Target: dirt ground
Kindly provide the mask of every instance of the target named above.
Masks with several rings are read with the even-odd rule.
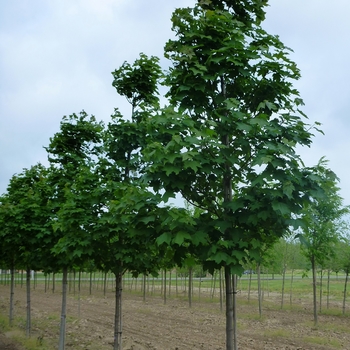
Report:
[[[212,301],[203,294],[200,301],[195,298],[191,309],[185,297],[168,298],[165,305],[160,296],[147,296],[146,303],[140,294],[131,294],[126,291],[123,296],[123,350],[225,350],[225,313],[220,311],[219,300]],[[294,309],[280,310],[280,296],[265,296],[261,319],[259,316],[257,304],[253,299],[249,304],[246,296],[242,295],[238,297],[238,345],[240,350],[273,350],[350,349],[350,318],[333,315],[319,315],[319,327],[313,327],[311,304],[296,300]],[[88,295],[88,291],[82,291],[81,299],[76,295],[70,294],[68,299],[66,337],[66,349],[84,349],[95,350],[112,349],[113,335],[114,294],[108,291],[105,297],[101,291],[93,291],[93,296]],[[32,319],[33,325],[32,338],[37,339],[37,349],[57,349],[61,302],[61,294],[38,290],[32,291]],[[25,321],[25,288],[15,287],[15,327],[24,329]],[[13,330],[0,334],[0,350],[23,350],[15,346],[11,339]],[[8,314],[9,286],[0,286],[0,313],[3,317]],[[39,344],[42,336],[43,342]]]

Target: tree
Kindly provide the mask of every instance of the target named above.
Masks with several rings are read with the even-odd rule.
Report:
[[[304,253],[309,260],[311,264],[313,283],[314,323],[316,326],[318,322],[317,301],[317,274],[316,269],[318,264],[322,266],[331,257],[334,252],[334,245],[338,242],[340,233],[343,226],[343,216],[349,212],[349,207],[343,205],[343,200],[339,194],[339,189],[338,184],[339,180],[334,172],[327,167],[327,161],[323,156],[314,168],[315,175],[317,175],[319,184],[323,191],[323,195],[314,197],[311,202],[306,205],[303,210],[303,217],[306,223],[302,228],[302,234],[298,235],[301,241]]]
[[[112,73],[114,79],[112,84],[119,94],[126,97],[132,106],[131,116],[129,120],[123,117],[117,109],[103,134],[103,151],[99,157],[96,172],[98,180],[94,193],[94,197],[99,198],[100,208],[96,217],[97,223],[93,231],[98,243],[95,249],[95,261],[98,267],[105,271],[112,271],[115,276],[116,286],[115,307],[114,350],[122,350],[122,277],[125,271],[131,271],[135,277],[140,273],[147,274],[157,274],[160,262],[160,258],[155,241],[161,226],[161,218],[166,210],[157,207],[162,197],[149,191],[144,182],[140,180],[145,167],[139,152],[145,147],[147,136],[144,121],[145,116],[150,115],[159,105],[159,100],[157,96],[157,88],[161,73],[157,58],[142,54],[132,65],[126,62]]]
[[[59,344],[59,350],[64,350],[65,344],[66,310],[67,278],[68,268],[74,265],[81,265],[90,258],[93,252],[94,240],[89,231],[92,214],[86,210],[94,207],[88,194],[93,187],[91,181],[93,164],[99,153],[103,124],[97,122],[94,116],[89,117],[83,110],[79,115],[73,114],[69,116],[64,116],[60,125],[60,131],[50,138],[50,144],[46,148],[51,165],[50,172],[50,184],[53,190],[52,200],[52,210],[54,214],[53,223],[54,230],[60,234],[60,238],[52,250],[55,256],[57,266],[63,270],[62,287],[62,305]]]
[[[300,77],[297,67],[288,57],[289,51],[276,36],[268,35],[261,26],[267,1],[200,1],[192,8],[176,9],[172,17],[173,29],[177,39],[168,41],[165,47],[165,55],[172,63],[165,81],[169,88],[168,97],[170,105],[149,120],[149,133],[153,138],[144,154],[149,165],[146,178],[156,192],[165,191],[165,197],[180,194],[190,203],[203,210],[196,223],[195,235],[184,238],[187,243],[197,247],[197,253],[205,268],[211,271],[224,267],[226,287],[226,350],[237,348],[233,319],[235,290],[233,290],[231,275],[243,273],[241,263],[246,259],[259,258],[259,252],[267,237],[281,237],[290,225],[298,226],[300,222],[297,216],[310,192],[317,189],[309,171],[305,169],[295,150],[296,145],[310,146],[312,136],[310,128],[304,121],[305,116],[299,109],[302,103],[298,93],[293,87],[292,82]]]

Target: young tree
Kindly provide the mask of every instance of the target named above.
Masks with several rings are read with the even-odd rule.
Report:
[[[51,165],[50,172],[50,182],[53,192],[52,199],[52,210],[55,215],[53,222],[54,229],[61,237],[53,249],[57,265],[63,270],[62,287],[62,305],[59,344],[59,350],[65,350],[66,305],[67,281],[68,268],[74,265],[82,265],[93,253],[94,240],[89,231],[89,225],[91,225],[91,212],[87,210],[93,208],[89,194],[94,187],[92,180],[92,169],[99,153],[101,142],[101,133],[103,129],[103,124],[97,122],[93,116],[89,117],[83,110],[79,115],[73,114],[68,117],[64,116],[60,125],[60,132],[56,133],[50,140],[50,144],[46,148]]]
[[[317,301],[317,265],[323,266],[325,262],[331,257],[334,251],[334,245],[338,242],[340,233],[343,226],[343,216],[349,212],[349,207],[343,205],[343,200],[339,194],[338,179],[334,172],[327,167],[327,161],[322,157],[314,168],[315,175],[317,175],[319,184],[323,191],[323,195],[314,197],[312,201],[305,206],[303,210],[303,216],[306,223],[302,228],[302,234],[299,235],[305,256],[309,259],[311,265],[313,284],[314,323],[316,326],[318,322]]]
[[[241,273],[243,269],[240,263],[246,259],[257,257],[266,237],[281,237],[290,225],[298,226],[297,214],[312,190],[316,188],[308,170],[304,169],[301,160],[294,150],[297,145],[310,146],[312,136],[309,126],[304,123],[304,115],[298,108],[303,104],[298,93],[293,87],[292,82],[300,77],[297,67],[288,57],[289,49],[282,44],[278,38],[265,32],[261,26],[267,1],[245,1],[201,0],[192,8],[176,9],[172,17],[173,29],[177,39],[168,41],[165,47],[165,56],[171,60],[172,65],[166,79],[170,106],[149,121],[149,132],[153,139],[144,153],[149,164],[147,178],[155,191],[165,191],[166,197],[180,194],[190,203],[202,209],[202,213],[197,221],[196,234],[185,239],[188,243],[200,247],[197,254],[210,271],[224,267],[226,287],[226,349],[237,348],[233,319],[235,289],[233,291],[231,275]]]

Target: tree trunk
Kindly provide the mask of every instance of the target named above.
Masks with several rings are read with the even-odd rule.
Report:
[[[249,274],[249,278],[248,289],[248,302],[250,301],[251,287],[252,276],[252,272],[250,270]]]
[[[293,287],[294,273],[294,269],[292,269],[292,275],[290,279],[290,284],[289,299],[289,304],[292,305],[293,301]]]
[[[178,297],[178,272],[176,267],[176,271],[175,269],[176,273],[175,277],[176,291],[176,297]]]
[[[215,294],[216,282],[217,275],[216,277],[217,271],[215,270],[213,275],[212,278],[212,288],[211,299],[213,299]]]
[[[319,298],[319,311],[321,314],[322,310],[322,299],[323,287],[322,289],[323,285],[323,271],[321,267],[320,283]]]
[[[258,264],[257,267],[257,271],[258,293],[258,297],[259,313],[260,318],[262,315],[262,301],[261,284],[261,279],[260,268],[260,264]]]
[[[284,303],[284,299],[285,285],[285,281],[286,269],[286,265],[284,265],[283,268],[282,286],[282,292],[281,305],[281,309],[283,309]]]
[[[147,301],[146,300],[146,274],[144,274],[143,277],[143,302]]]
[[[346,270],[346,275],[344,287],[343,300],[342,312],[343,316],[345,314],[346,302],[347,285],[349,273],[349,270]]]
[[[166,277],[166,269],[164,269],[164,283],[163,288],[164,288],[163,292],[164,291],[163,295],[164,299],[164,304],[166,304],[167,297],[166,292],[166,280],[167,282]]]
[[[55,293],[55,280],[56,282],[55,277],[55,273],[53,273],[53,277],[52,282],[53,286],[52,287],[52,293]]]
[[[232,298],[233,293],[231,276],[230,269],[229,267],[225,267],[225,281],[226,303],[226,350],[235,350],[234,347],[234,328],[233,321],[234,317],[233,306],[233,296]]]
[[[115,299],[115,317],[114,338],[114,345],[113,349],[116,350],[122,350],[122,273],[120,272],[115,275],[116,284]]]
[[[171,281],[172,277],[171,270],[169,272],[169,286],[168,290],[169,288],[168,293],[169,298],[171,295]]]
[[[107,284],[107,272],[105,272],[104,275],[104,289],[103,287],[104,292],[104,296],[106,296]]]
[[[222,313],[223,309],[223,283],[222,272],[222,268],[220,268],[219,272],[219,276],[220,292],[220,310]]]
[[[314,321],[314,325],[317,326],[318,322],[317,303],[317,285],[316,266],[315,258],[313,255],[311,258],[312,274],[313,284],[312,282],[313,288],[313,303]]]
[[[189,306],[191,309],[192,305],[192,285],[193,287],[192,281],[193,273],[193,269],[191,266],[189,269],[189,273],[188,290],[188,294]]]
[[[30,268],[27,268],[26,273],[26,290],[27,304],[27,308],[26,312],[27,314],[26,321],[26,336],[29,338],[31,334],[31,304],[30,285],[31,273]]]
[[[236,299],[237,291],[237,275],[233,275],[232,278],[232,295],[233,315],[233,340],[234,350],[236,350],[238,349],[237,340],[237,297]]]
[[[61,319],[60,326],[59,345],[58,350],[64,350],[65,348],[65,342],[66,322],[66,313],[67,299],[68,269],[64,267],[63,271],[62,284],[62,300]]]
[[[13,266],[10,271],[11,276],[10,283],[10,306],[9,319],[9,323],[11,327],[13,325],[14,313],[14,285],[15,281],[14,280],[15,270]]]
[[[327,309],[329,309],[329,304],[330,288],[330,269],[328,269],[327,274]]]

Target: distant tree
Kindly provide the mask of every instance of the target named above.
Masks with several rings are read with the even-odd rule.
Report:
[[[338,179],[334,172],[327,167],[327,160],[322,157],[314,168],[314,173],[318,178],[318,182],[323,191],[323,195],[315,196],[313,200],[304,207],[303,212],[303,217],[306,223],[302,228],[302,234],[298,235],[301,241],[304,254],[309,260],[311,264],[313,283],[314,322],[316,326],[318,322],[317,301],[317,265],[324,266],[325,261],[329,260],[334,253],[334,245],[338,242],[343,224],[343,218],[349,211],[349,207],[343,205],[343,200],[339,194]]]

